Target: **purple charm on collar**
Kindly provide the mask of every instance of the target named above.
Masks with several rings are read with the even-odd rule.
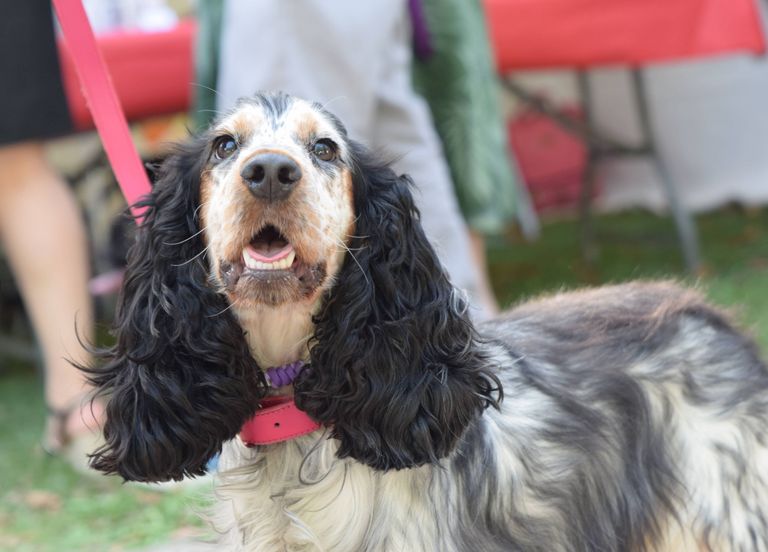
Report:
[[[304,366],[303,361],[298,361],[285,365],[276,367],[272,367],[266,370],[266,377],[271,387],[276,388],[282,387],[291,384],[298,375]]]

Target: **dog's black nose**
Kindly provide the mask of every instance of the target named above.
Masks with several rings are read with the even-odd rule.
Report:
[[[302,178],[302,173],[298,164],[286,155],[271,152],[257,155],[250,160],[241,171],[241,176],[249,190],[255,197],[269,201],[277,201],[287,198],[293,190],[296,184]]]

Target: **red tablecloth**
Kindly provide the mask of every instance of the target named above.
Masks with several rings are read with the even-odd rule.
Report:
[[[193,21],[184,21],[172,30],[161,32],[122,32],[98,36],[98,43],[109,70],[123,108],[129,121],[163,114],[174,113],[187,110],[191,104],[192,84],[194,80],[193,43],[196,26]],[[64,86],[73,120],[77,130],[92,129],[93,123],[80,87],[79,81],[65,44],[59,42]]]
[[[765,52],[766,44],[755,0],[484,0],[492,39],[500,71],[507,72],[515,69],[557,67],[580,67],[613,64],[636,64],[718,54],[728,52]],[[194,78],[193,41],[196,28],[193,21],[184,21],[172,31],[153,33],[125,32],[99,36],[99,44],[108,66],[128,120],[187,110],[190,105]],[[65,89],[77,129],[92,128],[92,122],[66,47],[61,47]]]
[[[582,67],[616,64],[640,64],[733,52],[765,52],[766,44],[755,0],[484,0],[491,35],[500,71],[505,72],[517,69],[557,67]]]

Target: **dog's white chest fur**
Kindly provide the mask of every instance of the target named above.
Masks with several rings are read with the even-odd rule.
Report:
[[[329,550],[328,551],[439,549],[439,540],[434,521],[434,512],[424,512],[425,494],[430,492],[428,468],[385,472],[378,472],[358,462],[335,458],[336,446],[334,441],[326,439],[321,431],[306,437],[261,450],[249,449],[236,440],[226,444],[222,455],[217,493],[219,501],[215,525],[218,530],[228,532],[226,549],[253,552]]]
[[[282,365],[301,359],[305,359],[308,355],[307,343],[313,331],[312,318],[316,305],[308,303],[279,308],[274,308],[265,306],[258,309],[235,310],[252,352],[259,365],[265,368]]]

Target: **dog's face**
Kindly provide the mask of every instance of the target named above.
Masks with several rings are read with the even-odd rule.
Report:
[[[290,302],[314,301],[332,282],[342,263],[346,241],[353,234],[354,216],[352,181],[346,132],[340,124],[319,106],[299,99],[282,96],[276,99],[267,97],[241,102],[237,109],[209,130],[210,153],[200,179],[200,220],[213,279],[237,311],[261,304],[277,306]]]
[[[268,391],[262,365],[264,340],[249,343],[247,319],[272,327],[276,310],[302,313],[310,334],[307,351],[310,361],[293,383],[295,404],[328,429],[339,457],[350,457],[378,469],[398,469],[437,462],[452,450],[469,422],[498,397],[498,383],[478,349],[462,298],[455,293],[422,229],[410,190],[411,183],[346,136],[343,126],[320,106],[277,93],[246,100],[209,130],[181,145],[160,167],[158,182],[143,203],[147,210],[130,254],[115,324],[116,345],[100,354],[104,365],[86,369],[98,390],[109,397],[104,446],[94,454],[93,467],[134,480],[157,481],[203,473],[208,459],[237,434]],[[274,339],[268,346],[286,349],[283,339]]]

